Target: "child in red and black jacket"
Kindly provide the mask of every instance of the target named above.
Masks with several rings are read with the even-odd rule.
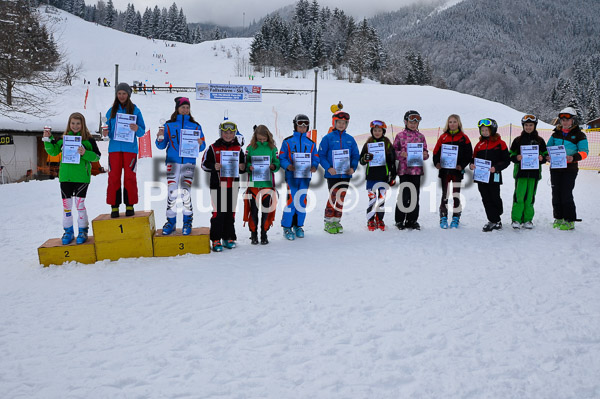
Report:
[[[433,160],[434,165],[438,169],[442,187],[442,197],[439,210],[440,216],[440,226],[443,230],[448,228],[448,212],[447,203],[449,202],[448,193],[449,184],[453,182],[452,197],[454,198],[452,223],[451,221],[450,228],[458,228],[462,209],[460,202],[460,198],[461,182],[463,178],[465,169],[471,161],[473,152],[472,145],[468,137],[464,134],[460,116],[453,114],[448,117],[443,133],[439,138],[434,149]],[[443,145],[453,145],[458,146],[458,154],[455,168],[443,168],[441,164],[441,158]]]
[[[239,174],[244,172],[246,162],[244,153],[236,136],[237,130],[237,125],[229,121],[225,121],[219,125],[220,137],[205,151],[202,163],[203,170],[211,173],[210,180],[211,199],[213,206],[213,212],[211,220],[210,235],[213,251],[221,253],[224,247],[231,249],[236,246],[235,240],[237,239],[234,226],[239,184]],[[223,161],[224,156],[231,160],[238,159],[237,171],[226,167]]]
[[[495,120],[488,118],[479,121],[478,125],[480,133],[480,138],[473,152],[473,159],[469,169],[475,170],[475,158],[491,161],[489,180],[488,182],[477,182],[479,191],[481,195],[488,221],[483,228],[484,233],[494,230],[499,230],[502,228],[501,217],[503,210],[503,204],[500,195],[500,186],[502,183],[502,178],[501,171],[509,166],[510,162],[508,147],[497,132],[498,126]]]

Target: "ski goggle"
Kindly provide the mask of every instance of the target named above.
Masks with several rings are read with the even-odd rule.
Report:
[[[523,116],[523,117],[521,121],[523,123],[531,122],[532,123],[537,123],[538,121],[537,117],[535,115],[530,114]]]
[[[298,121],[295,123],[299,126],[309,126],[310,122],[309,121],[301,120],[302,121]]]
[[[409,114],[406,119],[407,121],[416,122],[420,122],[422,119],[420,115],[418,114]]]
[[[493,124],[493,122],[489,119],[483,119],[478,122],[478,127],[483,127],[483,126],[487,127],[491,127]]]
[[[344,120],[348,121],[350,119],[350,115],[348,113],[344,112],[338,112],[333,115],[333,119],[336,120]]]
[[[236,132],[237,130],[237,126],[235,123],[231,122],[224,122],[219,125],[219,129],[222,131],[227,131]]]
[[[370,123],[370,128],[372,128],[379,127],[383,129],[387,129],[387,126],[385,122],[379,120],[375,120]]]
[[[573,115],[566,113],[562,113],[560,114],[559,115],[559,119],[570,119],[574,117]]]

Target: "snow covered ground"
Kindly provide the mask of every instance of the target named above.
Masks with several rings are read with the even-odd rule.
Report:
[[[354,181],[343,219],[345,234],[331,237],[321,229],[327,190],[320,176],[315,178],[304,240],[289,242],[281,236],[280,210],[268,246],[251,246],[240,218],[236,223],[240,247],[220,254],[166,258],[129,259],[43,268],[38,263],[36,248],[49,238],[61,236],[61,207],[58,180],[0,185],[2,254],[0,262],[0,398],[539,398],[600,398],[600,263],[598,259],[600,174],[581,170],[574,193],[580,222],[572,232],[553,231],[548,168],[544,167],[536,201],[535,230],[482,233],[485,216],[478,191],[468,178],[461,228],[449,231],[439,230],[437,209],[440,193],[435,171],[428,164],[421,199],[421,231],[367,232],[365,225],[366,200],[362,170]],[[137,48],[148,63],[154,50],[166,53],[174,84],[192,85],[196,81],[244,81],[231,76],[234,60],[210,50],[211,44],[170,48],[70,18],[63,38],[73,56],[83,55],[92,81],[121,61],[124,80],[153,78],[141,60],[130,61]],[[518,121],[521,114],[504,106],[452,92],[429,88],[356,85],[334,81],[321,81],[319,129],[329,126],[329,105],[341,100],[352,115],[350,133],[363,134],[372,118],[400,121],[406,108],[421,110],[425,127],[439,126],[450,112],[459,112],[467,125],[484,116],[496,116],[501,124]],[[192,102],[192,112],[203,125],[209,142],[216,138],[216,127],[225,109],[247,131],[258,121],[274,127],[274,108],[283,137],[290,135],[289,126],[293,114],[313,109],[309,97],[265,96],[262,104]],[[163,182],[161,153],[154,149],[156,159],[140,159],[138,173],[141,198],[139,208],[154,209],[158,227],[164,223],[165,200],[150,201],[159,191],[146,188],[146,182]],[[151,128],[172,112],[172,95],[134,96]],[[109,210],[105,202],[106,174],[92,178],[87,203],[90,219]],[[194,227],[209,225],[206,173],[198,170]],[[92,86],[90,118],[111,106],[113,90]],[[255,81],[269,87],[311,88],[311,80],[274,78]],[[508,227],[513,186],[510,171],[505,171],[502,192],[505,209],[503,221]],[[65,115],[82,107],[73,87],[73,104],[67,97],[58,111]],[[394,188],[386,223],[393,225]],[[227,46],[249,41],[230,39],[216,44]]]

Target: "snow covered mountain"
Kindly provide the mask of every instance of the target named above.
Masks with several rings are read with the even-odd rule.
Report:
[[[354,180],[343,215],[344,235],[325,234],[322,218],[328,191],[320,174],[312,180],[305,239],[288,242],[281,236],[279,209],[268,246],[251,246],[241,219],[236,220],[239,247],[219,254],[97,262],[93,265],[72,264],[44,269],[38,263],[36,248],[49,238],[60,236],[62,207],[57,180],[0,185],[2,256],[0,268],[0,397],[5,398],[200,398],[514,398],[600,398],[600,265],[596,250],[600,237],[597,199],[600,193],[596,171],[580,171],[574,193],[581,222],[573,232],[553,231],[549,173],[545,166],[536,197],[535,230],[481,233],[486,218],[478,191],[469,176],[463,192],[465,205],[460,229],[447,231],[438,228],[439,185],[436,171],[427,163],[421,198],[421,231],[367,231],[365,217],[367,203],[362,167]],[[82,109],[87,79],[110,78],[117,63],[121,80],[190,87],[197,82],[248,83],[248,77],[235,77],[237,50],[246,55],[250,40],[235,39],[172,47],[84,22],[63,12],[50,19],[72,63],[84,62],[81,80],[55,101],[54,129],[61,130],[72,111],[84,112],[92,128],[113,102],[114,89],[91,85],[86,111]],[[406,109],[420,110],[424,127],[440,127],[450,113],[458,113],[469,128],[481,117],[494,116],[501,125],[520,121],[521,113],[500,104],[446,90],[427,87],[357,84],[319,79],[318,128],[321,133],[330,126],[329,106],[341,100],[352,117],[349,132],[357,136],[367,132],[369,120],[379,118],[400,125]],[[264,95],[263,103],[220,103],[192,101],[192,113],[203,127],[209,143],[217,137],[217,127],[226,111],[248,137],[252,124],[264,123],[277,133],[278,141],[291,134],[291,118],[300,112],[312,115],[312,96]],[[154,147],[155,158],[138,161],[139,209],[154,209],[158,227],[164,223],[166,202],[150,185],[165,182],[163,154]],[[175,94],[133,95],[154,135],[159,120],[172,114]],[[194,226],[207,226],[211,215],[205,173],[197,169]],[[86,203],[91,218],[110,209],[105,203],[106,175],[93,177]],[[271,88],[312,89],[313,79],[256,78],[252,83]],[[514,184],[507,169],[502,190],[505,212],[502,220],[508,225]],[[396,188],[388,201],[387,224],[392,227]],[[30,118],[20,128],[40,129],[44,121]],[[286,192],[278,175],[280,200]],[[106,145],[102,142],[103,164],[106,160]],[[17,123],[0,119],[2,127]]]

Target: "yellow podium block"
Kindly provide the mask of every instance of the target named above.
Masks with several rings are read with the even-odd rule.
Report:
[[[59,238],[48,239],[43,245],[38,248],[38,253],[40,264],[46,267],[50,266],[51,264],[58,265],[73,261],[85,264],[92,264],[96,262],[96,255],[94,245],[94,237],[89,236],[87,241],[83,244],[76,245],[75,240],[69,245],[62,245],[62,240]]]
[[[187,254],[187,253],[196,254],[207,254],[211,252],[210,247],[210,236],[209,238],[210,229],[206,227],[200,228],[193,228],[191,234],[184,236],[179,228],[174,234],[163,236],[162,233],[162,229],[159,229],[154,236],[154,257],[166,257]]]
[[[95,218],[92,222],[95,240],[96,256],[97,260],[117,260],[121,258],[153,257],[153,237],[156,229],[153,211],[144,211],[142,212],[136,212],[135,216],[125,217],[123,213],[119,218],[111,218],[109,214],[104,214]]]

